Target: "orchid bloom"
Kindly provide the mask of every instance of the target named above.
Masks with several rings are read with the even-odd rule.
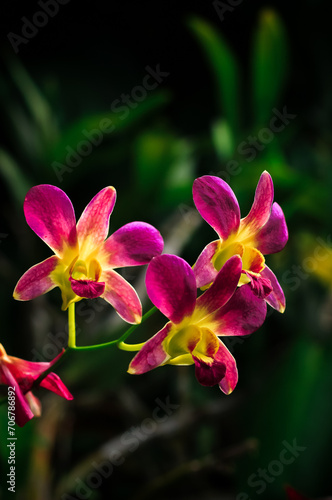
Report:
[[[56,362],[64,354],[64,348],[56,358],[49,362],[31,362],[7,355],[4,347],[0,343],[0,384],[7,385],[14,391],[15,395],[15,420],[18,425],[22,427],[31,419],[35,416],[41,416],[41,405],[39,399],[35,397],[31,391],[32,387],[37,379]],[[38,385],[43,387],[69,400],[73,400],[73,397],[61,380],[57,374],[50,372],[46,376]]]
[[[240,219],[240,207],[233,191],[226,182],[216,176],[205,176],[195,179],[193,187],[193,198],[197,209],[203,218],[217,232],[219,239],[208,244],[198,258],[194,266],[194,271],[198,287],[202,288],[211,284],[224,264],[231,256],[236,254],[241,256],[243,269],[239,282],[239,286],[249,283],[253,290],[259,297],[264,298],[272,307],[281,312],[285,311],[285,297],[277,278],[265,263],[264,255],[278,252],[282,250],[288,239],[288,232],[284,215],[279,205],[273,202],[274,191],[272,178],[268,172],[264,171],[260,178],[256,189],[254,201],[249,214],[244,218]]]
[[[141,374],[165,364],[180,365],[188,365],[195,364],[195,373],[198,380],[204,386],[218,385],[225,394],[230,394],[237,384],[238,376],[235,360],[218,336],[228,336],[249,335],[263,324],[266,314],[266,303],[253,293],[249,285],[236,288],[243,268],[240,256],[234,256],[227,261],[216,277],[213,284],[196,300],[197,290],[194,272],[187,262],[177,256],[165,254],[152,259],[149,265],[146,277],[147,292],[152,302],[170,321],[155,335],[144,344],[131,362],[128,372],[132,374]]]
[[[79,301],[83,298],[94,298],[101,297],[111,304],[122,318],[129,323],[140,323],[142,314],[141,302],[134,288],[113,269],[128,266],[134,266],[146,264],[155,256],[161,253],[163,246],[163,241],[159,232],[152,226],[143,222],[134,222],[124,225],[105,240],[109,229],[109,221],[116,199],[116,190],[112,187],[107,187],[101,190],[86,207],[76,225],[75,214],[71,201],[61,189],[51,185],[39,185],[30,189],[24,201],[24,209],[26,220],[31,229],[52,249],[55,255],[32,267],[20,278],[14,291],[14,298],[18,300],[29,300],[46,293],[57,286],[61,289],[63,302],[62,309],[66,310],[70,304]]]

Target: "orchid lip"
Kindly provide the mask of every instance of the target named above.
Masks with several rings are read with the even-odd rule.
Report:
[[[105,289],[105,282],[99,282],[87,279],[81,279],[77,280],[70,276],[69,280],[71,284],[71,287],[74,293],[80,297],[85,298],[91,298],[89,299],[100,297],[104,293]]]

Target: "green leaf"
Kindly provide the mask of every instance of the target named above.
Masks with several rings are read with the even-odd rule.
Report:
[[[266,483],[266,498],[280,498],[284,483],[295,484],[300,480],[303,487],[312,488],[315,484],[318,473],[329,467],[328,457],[329,451],[326,445],[331,435],[331,406],[327,404],[327,396],[331,391],[331,351],[317,342],[305,337],[302,329],[287,352],[281,357],[270,372],[265,374],[265,388],[263,392],[258,391],[257,397],[251,401],[252,408],[250,416],[246,414],[246,423],[249,418],[251,434],[260,442],[260,450],[258,454],[247,459],[242,478],[244,491],[248,491],[248,476],[254,472],[258,478],[263,463],[268,475],[274,479]],[[276,460],[283,466],[282,474],[273,474]],[[289,449],[295,442],[299,448],[292,454]],[[315,471],[313,475],[313,464],[316,464]],[[288,460],[281,458],[286,455]]]
[[[26,194],[32,185],[32,184],[26,177],[23,173],[20,168],[12,157],[4,150],[0,149],[0,174],[3,178],[9,189],[13,197],[20,206],[22,204]]]
[[[169,102],[169,94],[166,92],[158,92],[148,97],[143,101],[138,103],[137,107],[132,109],[127,106],[127,110],[124,111],[125,106],[118,107],[119,112],[105,112],[83,117],[76,122],[70,125],[62,135],[60,139],[49,152],[49,161],[55,160],[59,162],[64,161],[70,151],[74,150],[78,155],[84,157],[88,155],[107,139],[111,138],[116,134],[126,130],[138,123],[149,114]],[[91,152],[80,154],[80,150],[84,149]],[[83,143],[85,144],[80,148]]]
[[[48,145],[57,135],[57,131],[51,107],[25,69],[20,63],[18,57],[12,58],[7,57],[5,60],[12,79],[15,85],[23,97],[25,104],[34,122],[40,131],[43,141]]]
[[[219,159],[222,161],[232,158],[235,150],[234,138],[233,137],[232,132],[228,124],[225,120],[218,120],[213,124],[212,129],[212,141]]]
[[[219,32],[213,28],[206,22],[198,18],[192,18],[189,22],[189,26],[198,39],[204,50],[214,72],[217,89],[217,98],[221,113],[228,123],[235,137],[238,135],[240,118],[240,107],[239,84],[240,78],[237,60]]]
[[[266,9],[261,12],[258,26],[254,34],[252,54],[252,100],[254,121],[254,125],[261,127],[262,125],[266,124],[270,117],[274,106],[277,106],[284,86],[287,74],[288,58],[288,45],[284,26],[278,15],[272,9]]]
[[[193,153],[193,148],[192,144],[185,140],[177,140],[174,144],[172,154],[173,152],[173,159],[166,177],[160,199],[160,203],[169,210],[182,203],[188,202],[192,200],[192,186],[194,178],[195,168],[195,161]]]
[[[137,179],[137,186],[141,193],[147,193],[159,187],[166,174],[170,167],[173,157],[173,148],[175,139],[172,135],[163,131],[149,130],[140,135],[135,144],[135,167]]]

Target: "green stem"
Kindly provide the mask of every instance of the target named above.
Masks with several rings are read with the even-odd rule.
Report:
[[[71,348],[75,348],[76,346],[76,335],[75,314],[75,303],[71,303],[68,308],[68,347]]]
[[[71,350],[92,350],[99,349],[113,345],[117,345],[120,349],[128,351],[139,351],[144,344],[144,342],[139,344],[126,344],[124,341],[132,334],[135,329],[139,326],[155,312],[157,308],[153,307],[143,315],[141,323],[133,325],[118,339],[105,343],[96,345],[76,347],[75,309],[75,305],[73,302],[68,309],[68,348],[64,352],[60,359],[41,374],[34,382],[31,388],[39,386],[40,382],[61,363]],[[4,398],[0,401],[0,405],[6,402],[8,398]]]
[[[155,312],[157,308],[154,306],[148,311],[143,315],[141,323],[133,325],[119,338],[115,340],[108,342],[100,344],[89,346],[82,346],[78,347],[75,345],[71,346],[68,342],[68,346],[70,349],[77,350],[91,350],[102,349],[102,348],[114,345],[118,345],[123,342],[132,334],[135,329],[139,326],[149,317]],[[126,345],[128,344],[123,344]],[[139,345],[141,344],[136,344]]]
[[[145,342],[138,344],[127,344],[123,342],[119,342],[117,345],[118,348],[122,350],[129,351],[139,351],[145,343]]]

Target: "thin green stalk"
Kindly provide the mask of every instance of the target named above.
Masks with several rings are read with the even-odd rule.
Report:
[[[149,317],[155,312],[157,308],[154,306],[148,311],[143,315],[141,323],[133,325],[119,338],[115,340],[108,342],[100,344],[89,346],[81,346],[77,347],[76,345],[72,346],[68,343],[68,347],[71,349],[76,350],[89,350],[102,349],[102,348],[114,345],[118,345],[123,342],[132,334],[135,329],[139,326]],[[123,344],[126,345],[128,344]]]
[[[129,351],[138,351],[142,348],[145,343],[145,342],[138,344],[127,344],[123,342],[119,342],[117,345],[118,348],[122,350]]]
[[[71,303],[68,308],[68,347],[71,348],[75,348],[76,346],[76,334],[75,313],[75,303]]]

